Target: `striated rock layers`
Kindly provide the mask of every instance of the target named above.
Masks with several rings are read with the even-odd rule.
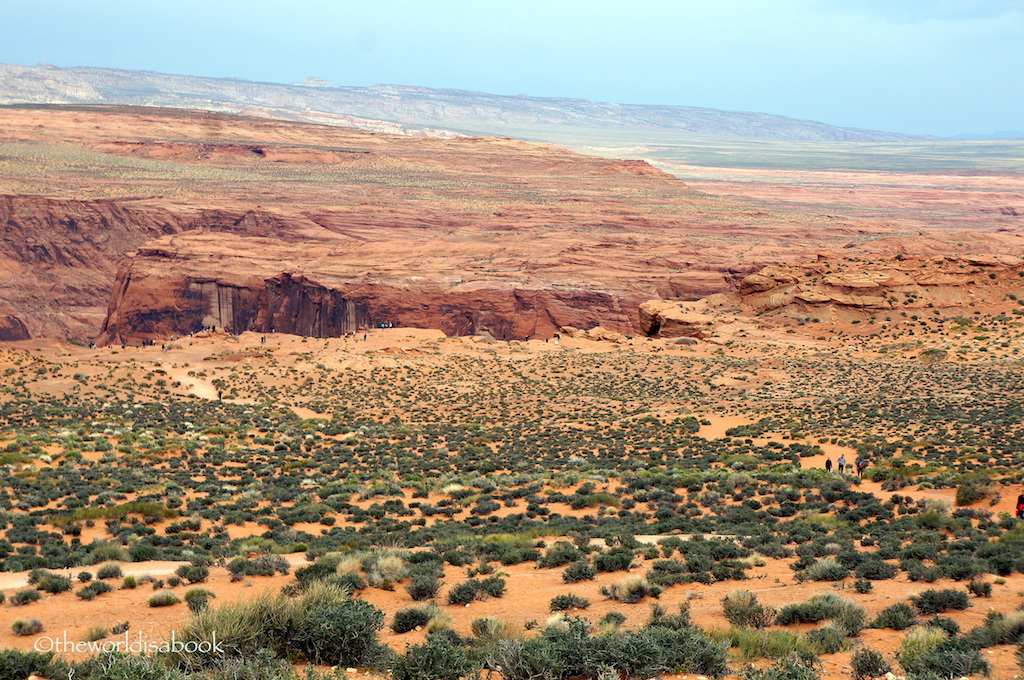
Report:
[[[769,266],[742,279],[736,290],[715,294],[693,303],[650,299],[638,306],[640,331],[649,336],[694,338],[714,342],[748,329],[751,323],[764,327],[809,322],[852,328],[861,322],[910,323],[922,316],[945,318],[995,312],[1024,316],[1024,254],[1018,255],[896,257],[868,261],[821,252],[815,262]]]
[[[288,248],[265,239],[239,238],[218,234],[215,245],[199,236],[167,238],[147,245],[119,272],[100,340],[105,343],[180,335],[213,326],[232,332],[247,330],[317,336],[337,336],[384,324],[437,329],[449,335],[489,334],[498,339],[517,339],[552,335],[564,324],[592,327],[602,322],[627,330],[635,328],[635,310],[644,296],[625,288],[601,290],[590,281],[572,285],[566,282],[524,281],[514,277],[383,277],[353,269],[344,261],[331,261],[330,256],[320,256],[312,263],[303,247]]]
[[[816,262],[800,265],[773,265],[743,279],[737,291],[729,296],[734,303],[761,315],[843,322],[866,320],[887,312],[916,310],[920,313],[970,313],[975,306],[990,307],[1024,295],[1024,258],[1010,254],[983,256],[957,255],[925,257],[899,257],[869,261],[823,255]]]
[[[827,294],[837,310],[856,298],[879,298],[874,289],[846,280],[813,281],[795,269],[764,270],[765,265],[808,260],[825,248],[861,257],[872,243],[886,239],[885,248],[915,253],[920,244],[941,243],[918,229],[786,209],[705,195],[641,160],[611,160],[512,139],[399,137],[356,130],[200,112],[96,107],[83,110],[0,110],[0,339],[49,336],[118,343],[165,339],[211,325],[228,330],[284,331],[315,336],[333,336],[382,324],[435,328],[452,335],[485,333],[502,340],[549,336],[563,326],[628,334],[640,331],[639,304],[652,298],[693,300],[737,288],[746,276],[762,271],[744,290],[752,305],[771,310],[795,309]],[[1020,252],[1024,237],[1009,226],[1007,232],[955,235],[957,252]],[[677,332],[700,333],[676,323]]]

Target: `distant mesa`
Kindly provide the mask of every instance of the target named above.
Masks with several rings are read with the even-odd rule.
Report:
[[[564,127],[606,129],[643,129],[681,137],[714,136],[781,140],[886,142],[919,140],[923,137],[845,127],[763,113],[726,111],[688,106],[639,105],[595,102],[580,99],[498,95],[478,92],[393,85],[362,87],[336,86],[322,78],[310,77],[297,84],[261,83],[232,78],[219,79],[123,70],[84,67],[62,68],[46,64],[31,66],[0,64],[0,104],[96,104],[190,108],[282,118],[305,122],[348,125],[376,131],[443,136],[458,134],[492,135],[539,138],[545,129]]]

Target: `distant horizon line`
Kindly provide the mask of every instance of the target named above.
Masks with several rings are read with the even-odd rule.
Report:
[[[0,61],[0,65],[28,68],[49,68],[59,70],[86,69],[96,71],[112,71],[209,80],[220,80],[290,87],[349,89],[367,89],[397,88],[430,92],[448,92],[490,96],[502,98],[585,102],[590,104],[632,107],[693,109],[717,112],[766,115],[801,122],[813,123],[841,129],[904,135],[941,140],[990,141],[1024,139],[1024,130],[1000,130],[989,132],[964,132],[947,136],[924,133],[903,133],[866,127],[834,124],[810,118],[745,109],[728,109],[688,104],[660,104],[608,101],[572,96],[542,96],[523,93],[507,94],[483,90],[454,87],[434,87],[401,83],[387,83],[381,82],[364,85],[338,84],[321,76],[307,76],[300,82],[287,82],[254,79],[238,76],[215,76],[178,73],[148,69],[85,65],[61,66],[50,62],[40,61],[33,65]]]

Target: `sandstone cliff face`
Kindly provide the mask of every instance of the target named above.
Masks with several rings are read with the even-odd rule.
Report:
[[[903,257],[865,261],[847,258],[823,258],[805,265],[773,265],[743,279],[735,296],[734,302],[761,315],[812,318],[824,321],[846,321],[861,320],[896,310],[934,310],[969,314],[972,306],[979,304],[990,305],[1007,299],[1008,295],[1024,295],[1024,259],[1013,255],[973,256],[948,255],[925,258]]]
[[[552,336],[561,325],[570,324],[592,327],[601,322],[627,332],[635,329],[634,311],[642,297],[623,290],[596,291],[588,287],[574,289],[552,286],[533,287],[499,279],[453,282],[418,280],[373,280],[357,277],[348,278],[323,272],[300,273],[275,271],[273,267],[246,273],[226,273],[213,279],[203,272],[184,273],[172,265],[164,267],[137,258],[120,272],[99,342],[127,342],[181,335],[212,326],[231,331],[283,332],[311,336],[335,337],[384,324],[436,329],[453,336],[487,333],[497,339],[520,339]]]
[[[803,261],[822,248],[862,255],[875,237],[891,236],[884,248],[907,248],[898,226],[761,207],[705,195],[644,162],[591,157],[550,146],[507,139],[394,137],[355,130],[194,112],[138,109],[0,111],[0,167],[13,170],[0,187],[18,187],[0,198],[0,337],[51,336],[111,342],[159,339],[212,325],[235,331],[273,329],[309,335],[337,335],[381,323],[432,328],[454,335],[488,332],[496,338],[517,339],[550,335],[562,326],[635,334],[640,328],[639,303],[653,298],[690,300],[735,289],[745,277],[761,271],[744,289],[752,304],[770,311],[825,304],[841,309],[883,303],[873,280],[834,279],[838,271],[825,272],[812,287],[796,270],[762,271],[768,263]],[[988,233],[984,252],[1018,252],[1024,236]],[[696,333],[680,322],[663,322],[659,332]],[[959,279],[943,287],[935,280],[929,289],[955,295]],[[926,284],[919,273],[906,273],[921,286]],[[975,243],[970,233],[955,240]]]

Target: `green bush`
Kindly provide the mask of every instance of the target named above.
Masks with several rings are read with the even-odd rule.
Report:
[[[797,655],[791,655],[785,658],[778,659],[772,666],[761,669],[749,666],[740,673],[745,680],[819,680],[821,675],[816,661]]]
[[[553,597],[549,604],[549,611],[553,612],[573,610],[574,609],[586,609],[592,604],[588,599],[574,594],[564,594]]]
[[[68,677],[68,670],[66,666],[61,666],[60,662],[54,662],[52,653],[42,653],[34,651],[23,651],[11,649],[0,649],[0,677],[4,680],[23,680],[33,674],[39,676],[48,678],[59,677]]]
[[[899,656],[900,664],[908,675],[919,677],[959,678],[980,674],[988,675],[989,667],[978,649],[970,640],[960,637],[949,638],[941,629],[924,626],[915,629],[903,639]],[[917,631],[930,631],[936,632],[924,640],[925,634],[914,636]]]
[[[132,575],[126,575],[123,580],[123,588],[128,589],[136,589],[138,582],[136,577]]]
[[[459,604],[464,605],[469,604],[477,598],[481,590],[481,584],[479,580],[475,579],[468,579],[468,580],[458,584],[450,588],[447,594],[447,604],[452,605]]]
[[[76,595],[83,600],[91,600],[101,594],[113,591],[114,589],[111,585],[103,581],[93,581],[88,584],[77,592]]]
[[[952,589],[943,590],[927,590],[916,596],[911,596],[910,600],[915,609],[922,615],[936,614],[952,610],[966,610],[970,605],[968,594],[963,591]]]
[[[105,562],[98,567],[96,577],[97,578],[102,580],[116,578],[121,578],[123,575],[120,565],[116,562]]]
[[[856,576],[861,579],[878,580],[885,580],[893,578],[898,572],[898,567],[876,558],[869,558],[857,564],[854,570]]]
[[[839,581],[849,576],[849,571],[844,567],[834,558],[828,557],[817,561],[809,566],[806,571],[807,577],[812,580],[819,581]]]
[[[846,638],[845,631],[834,624],[827,624],[822,627],[810,630],[805,635],[807,640],[815,650],[817,654],[831,654],[842,651]]]
[[[413,576],[409,584],[406,585],[405,589],[412,599],[416,601],[423,601],[435,598],[443,582],[434,575],[420,574]]]
[[[482,666],[465,648],[454,644],[443,635],[431,635],[424,644],[407,647],[404,654],[397,657],[391,671],[392,680],[458,680],[469,677],[476,677]]]
[[[609,572],[625,570],[629,568],[635,558],[635,554],[633,550],[625,547],[617,547],[597,555],[593,559],[593,564],[597,571],[602,572]]]
[[[660,595],[661,590],[658,586],[653,586],[643,577],[635,575],[625,578],[613,584],[601,586],[600,592],[608,598],[620,601],[626,604],[635,604],[649,595],[656,597]]]
[[[35,602],[41,599],[41,595],[36,589],[26,589],[15,592],[11,597],[11,603],[16,606],[20,606]]]
[[[161,607],[173,605],[182,602],[176,594],[171,591],[162,591],[151,595],[148,599],[148,605],[151,607]]]
[[[493,575],[483,579],[480,583],[480,591],[489,596],[499,598],[503,596],[506,588],[506,580],[497,575]]]
[[[209,570],[206,566],[194,564],[186,564],[178,567],[175,571],[175,575],[191,584],[205,582],[209,575]]]
[[[51,594],[55,594],[71,590],[72,586],[72,580],[64,576],[52,574],[48,574],[40,579],[37,585],[37,589]]]
[[[889,629],[901,631],[911,627],[916,621],[915,613],[912,607],[906,603],[902,602],[890,606],[882,610],[869,625],[871,628],[880,629]]]
[[[584,559],[571,564],[563,571],[562,578],[565,583],[574,583],[586,580],[592,580],[596,577],[597,569]]]
[[[395,633],[402,634],[411,631],[418,627],[425,627],[434,615],[436,613],[433,607],[425,606],[417,606],[404,608],[396,612],[392,621],[391,628]]]
[[[202,611],[208,606],[210,598],[216,598],[215,594],[211,591],[204,588],[189,588],[184,595],[184,599],[189,609],[193,613],[198,613]]]
[[[854,583],[854,588],[857,593],[864,594],[870,593],[873,589],[873,585],[870,580],[864,579],[857,579]]]
[[[214,635],[220,648],[217,652],[189,651],[175,651],[168,656],[177,668],[190,673],[212,668],[226,660],[252,658],[262,649],[268,649],[281,656],[297,654],[314,663],[351,666],[374,666],[386,655],[379,642],[378,632],[383,625],[383,612],[368,603],[350,598],[347,592],[339,587],[321,582],[312,582],[297,599],[264,593],[252,599],[235,601],[220,607],[209,607],[187,620],[177,637],[184,643],[211,643]]]
[[[583,557],[583,553],[571,543],[566,541],[558,541],[548,549],[544,556],[538,562],[538,566],[545,568],[550,568],[562,566],[576,561]]]
[[[892,671],[892,667],[885,659],[882,654],[868,647],[859,646],[852,655],[850,663],[854,680],[868,680],[884,676]]]
[[[314,603],[296,616],[294,631],[290,641],[293,646],[302,652],[309,661],[318,664],[350,666],[369,666],[379,659],[382,651],[378,636],[384,622],[384,615],[382,611],[366,601],[347,597],[338,601],[326,600]]]
[[[12,624],[12,632],[18,636],[30,636],[42,632],[43,628],[43,623],[38,619],[31,619],[27,620],[17,619]]]
[[[990,598],[992,594],[992,583],[983,581],[981,579],[975,578],[970,581],[967,586],[968,591],[976,597],[981,597]]]
[[[760,629],[771,625],[775,620],[777,613],[774,609],[765,607],[758,602],[756,596],[747,590],[734,590],[722,599],[724,616],[732,625]]]

